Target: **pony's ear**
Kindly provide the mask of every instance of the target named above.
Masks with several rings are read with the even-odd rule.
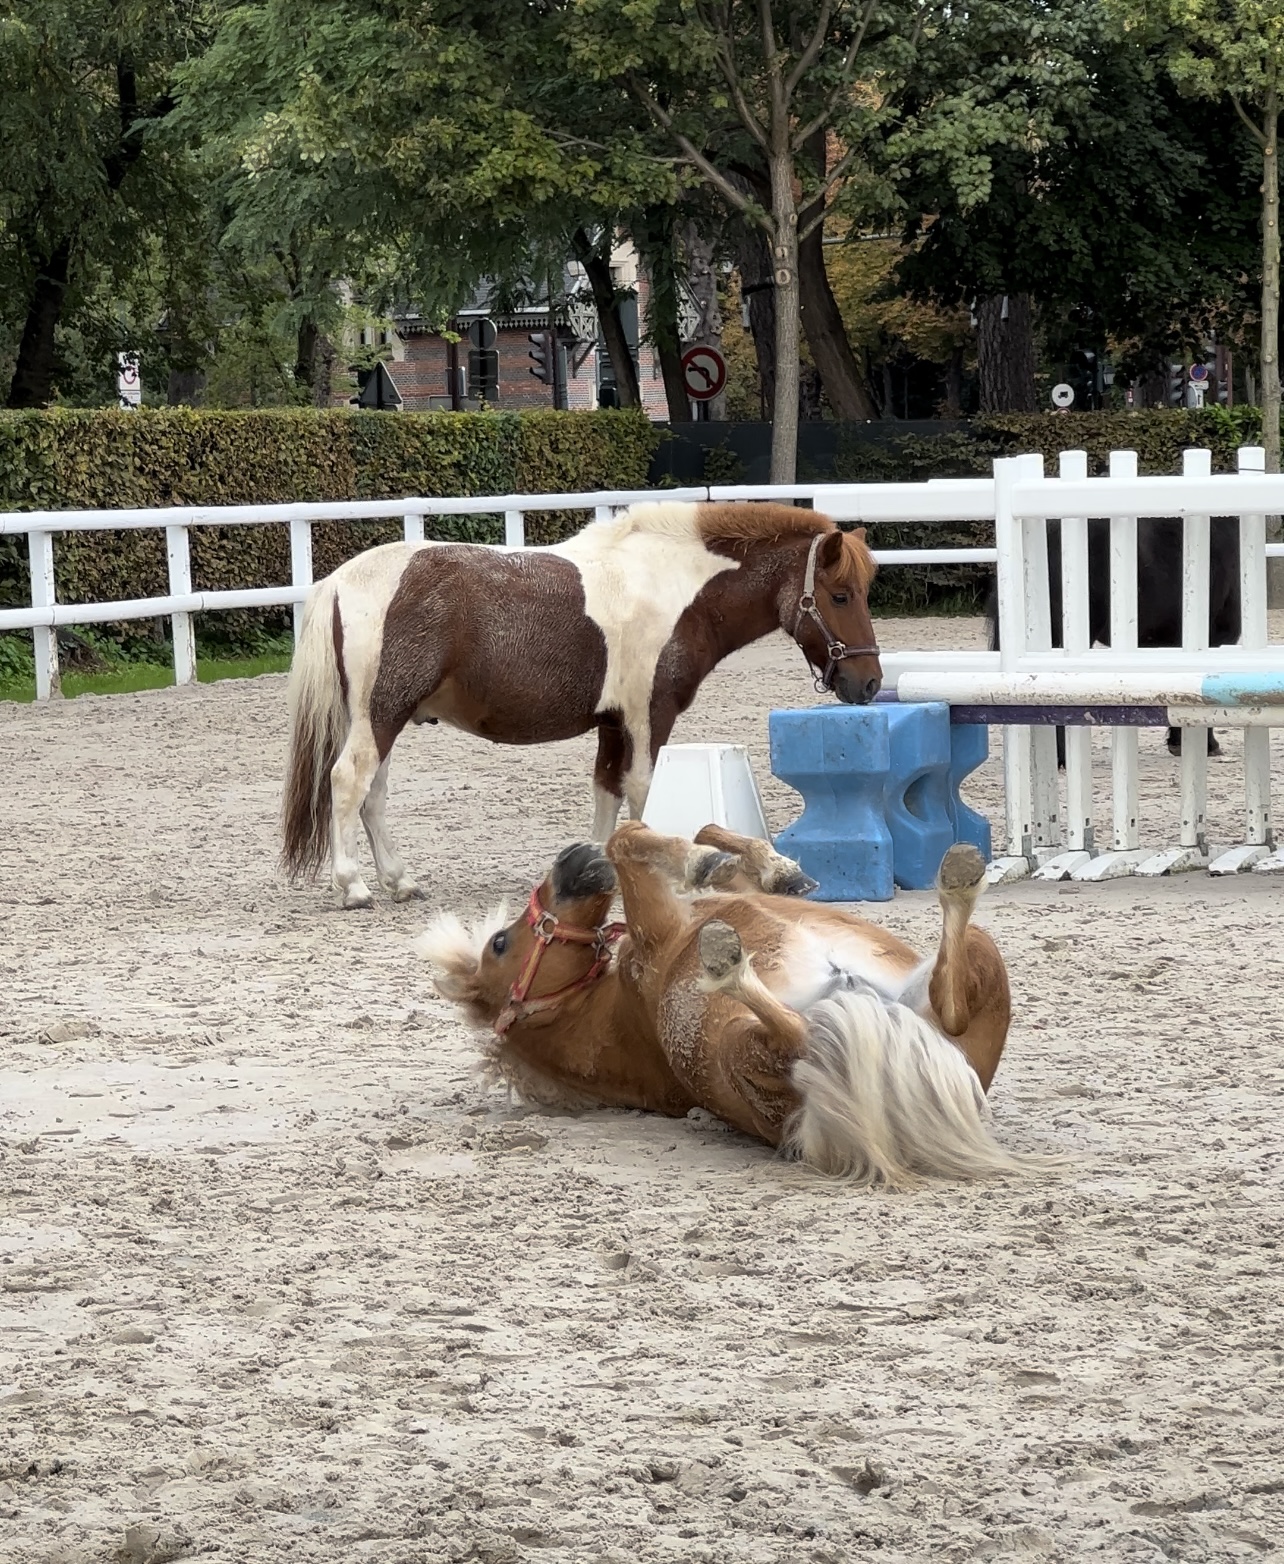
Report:
[[[865,526],[861,525],[849,529],[849,535],[862,542],[866,541],[867,534]]]
[[[820,569],[829,570],[837,566],[842,557],[844,546],[844,534],[836,529],[824,534],[817,555],[817,562]]]

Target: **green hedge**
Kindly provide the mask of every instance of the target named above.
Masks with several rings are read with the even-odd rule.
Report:
[[[69,509],[233,504],[643,488],[659,434],[641,415],[616,412],[494,414],[325,412],[306,410],[227,412],[157,409],[0,413],[0,509]],[[61,601],[106,601],[165,594],[168,587],[164,534],[150,530],[64,535],[55,544],[57,584]],[[284,584],[290,577],[288,527],[199,528],[192,533],[193,580],[197,591]],[[323,524],[314,528],[314,568],[319,577],[367,546],[402,535],[400,523]],[[0,537],[0,601],[29,603],[25,540]],[[429,522],[429,536],[478,540],[502,536],[502,518],[477,516]],[[552,513],[527,518],[530,542],[552,542],[583,524],[583,514]]]

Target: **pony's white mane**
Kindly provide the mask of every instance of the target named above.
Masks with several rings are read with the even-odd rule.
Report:
[[[641,534],[682,539],[700,539],[700,533],[695,502],[660,501],[638,503],[611,518],[591,523],[589,530],[599,537],[608,532],[619,538]]]
[[[457,973],[475,968],[490,940],[510,922],[507,902],[501,902],[480,920],[467,925],[454,913],[444,912],[437,915],[412,945],[414,952],[438,971]]]

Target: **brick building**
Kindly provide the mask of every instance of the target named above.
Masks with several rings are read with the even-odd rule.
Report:
[[[571,261],[565,269],[561,294],[572,302],[551,321],[547,297],[503,313],[492,304],[492,290],[485,286],[451,320],[448,328],[462,339],[454,345],[411,309],[393,314],[387,366],[405,410],[476,409],[484,405],[504,410],[523,410],[554,407],[554,389],[531,374],[531,334],[557,326],[568,340],[563,348],[567,408],[575,411],[615,405],[612,365],[600,337],[586,278],[579,264]],[[645,412],[653,419],[667,419],[668,413],[659,363],[650,344],[641,339],[647,299],[647,279],[631,246],[622,241],[615,254],[611,272],[617,289],[628,294],[621,306],[625,329],[631,345]],[[456,394],[450,392],[454,371]]]

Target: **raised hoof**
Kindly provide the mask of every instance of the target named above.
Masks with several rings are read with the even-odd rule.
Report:
[[[725,886],[733,880],[740,867],[739,858],[734,854],[714,848],[699,848],[691,854],[688,871],[691,887],[697,889],[711,886]]]
[[[699,935],[699,952],[702,965],[706,973],[715,980],[723,979],[742,962],[744,954],[740,937],[732,926],[719,920],[713,920],[702,926]]]
[[[956,843],[947,850],[942,860],[937,881],[938,888],[942,891],[961,891],[975,888],[983,882],[986,871],[986,863],[983,855],[974,845],[966,843]]]
[[[772,893],[784,896],[799,897],[808,896],[819,888],[819,884],[795,866],[780,876],[771,887]]]
[[[426,897],[426,893],[416,882],[408,881],[390,889],[392,900],[396,903],[407,903],[413,901],[423,901]]]

